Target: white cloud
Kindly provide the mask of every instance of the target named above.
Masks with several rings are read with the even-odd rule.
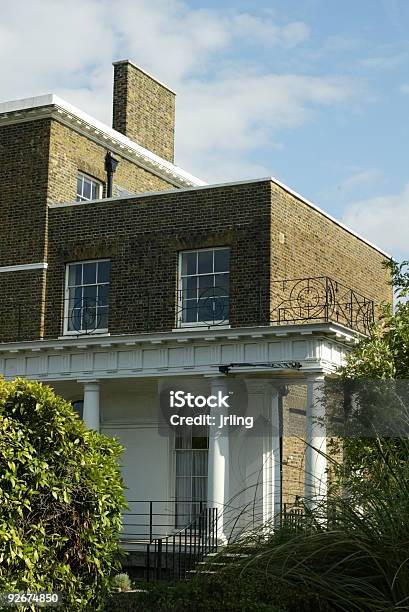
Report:
[[[37,2],[15,1],[3,4],[0,31],[0,72],[3,99],[26,97],[42,93],[54,92],[107,123],[111,121],[112,60],[130,58],[177,91],[177,162],[209,180],[222,180],[221,169],[226,172],[225,180],[232,178],[247,178],[248,173],[265,173],[266,167],[248,160],[251,153],[266,144],[272,153],[279,144],[278,130],[294,128],[309,120],[320,107],[344,103],[354,95],[354,84],[339,78],[304,76],[300,74],[277,74],[262,70],[260,65],[252,73],[240,56],[241,43],[270,48],[275,45],[291,54],[291,48],[303,42],[310,34],[308,26],[302,22],[276,23],[270,14],[259,16],[246,12],[196,8],[180,0],[44,0]]]
[[[407,62],[408,57],[407,53],[400,53],[400,54],[370,57],[360,60],[360,65],[366,68],[378,70],[391,70],[396,69],[403,63]]]
[[[310,29],[304,22],[292,22],[283,26],[277,25],[271,18],[263,19],[247,13],[243,13],[233,17],[230,27],[233,34],[254,44],[258,45],[262,44],[267,46],[280,45],[287,48],[295,46],[303,42],[310,36]]]
[[[195,172],[202,166],[204,179],[213,180],[214,176],[210,170],[214,154],[237,158],[266,145],[272,150],[279,145],[279,131],[284,128],[293,129],[310,119],[317,107],[340,104],[350,99],[355,94],[352,85],[343,79],[334,79],[293,75],[268,74],[264,75],[249,74],[238,71],[233,74],[221,74],[214,82],[190,82],[183,88],[179,103],[179,117],[178,148],[182,160],[189,160]],[[239,178],[240,167],[238,163],[236,173],[225,178]]]
[[[400,194],[384,195],[352,203],[346,208],[343,218],[345,223],[396,257],[403,257],[407,258],[409,249],[408,238],[409,216],[409,182]]]
[[[359,187],[367,185],[379,180],[381,176],[378,170],[375,169],[361,170],[358,169],[348,176],[342,183],[340,187],[341,190],[350,190]]]
[[[401,92],[405,94],[409,95],[409,84],[402,84],[400,88]]]

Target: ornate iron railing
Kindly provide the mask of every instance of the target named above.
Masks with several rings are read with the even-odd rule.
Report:
[[[312,321],[321,322],[336,322],[367,335],[374,320],[374,302],[357,292],[326,276],[318,277],[276,280],[272,282],[271,293],[271,316],[270,323],[279,325],[308,323]]]
[[[374,320],[374,302],[356,291],[326,276],[305,278],[273,280],[269,287],[255,288],[250,297],[245,291],[230,292],[224,287],[212,287],[203,291],[193,299],[181,292],[168,296],[148,293],[136,298],[109,299],[109,303],[87,298],[57,303],[47,301],[37,302],[20,302],[7,298],[0,301],[0,342],[30,340],[49,335],[50,326],[54,336],[68,334],[88,335],[112,331],[112,325],[121,333],[155,332],[166,320],[168,327],[214,327],[229,324],[233,326],[255,326],[301,324],[316,322],[336,322],[367,335]]]

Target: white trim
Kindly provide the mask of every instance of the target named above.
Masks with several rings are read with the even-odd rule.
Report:
[[[105,342],[107,335],[113,347],[133,347],[155,343],[159,340],[164,343],[173,343],[176,337],[177,342],[183,339],[183,343],[196,340],[208,342],[210,338],[214,340],[224,340],[229,341],[231,336],[235,337],[254,339],[255,333],[261,338],[277,338],[299,336],[304,340],[303,331],[313,332],[313,337],[320,336],[329,336],[336,339],[339,344],[351,344],[355,339],[364,337],[363,335],[350,329],[339,323],[312,323],[303,325],[264,326],[245,328],[222,328],[217,326],[209,328],[185,329],[178,329],[179,333],[175,337],[175,330],[168,332],[159,332],[142,334],[104,335],[100,338],[93,335],[61,336],[56,339],[46,339],[0,343],[0,354],[12,351],[17,352],[36,348],[43,350],[65,349],[79,346],[90,347],[98,346]]]
[[[104,258],[102,259],[96,259],[76,261],[69,262],[65,264],[64,293],[64,310],[63,333],[63,337],[69,336],[73,336],[77,337],[83,335],[87,335],[88,338],[91,335],[101,334],[108,335],[108,328],[102,328],[89,332],[82,330],[68,330],[69,295],[69,270],[71,265],[76,265],[90,263],[111,262],[110,258]],[[109,283],[100,283],[110,285],[110,280]],[[108,314],[109,312],[109,302],[108,304]]]
[[[266,177],[262,178],[222,183],[207,184],[203,185],[179,188],[176,193],[181,193],[209,189],[213,189],[257,183],[272,182],[286,191],[352,235],[372,248],[384,255],[391,260],[391,255],[353,230],[313,203],[299,194],[283,183],[273,177]],[[127,200],[128,199],[135,199],[161,196],[175,193],[175,189],[169,189],[160,191],[140,193],[128,196],[122,196],[97,200],[101,203]],[[48,208],[62,208],[72,206],[73,202],[67,202],[63,203],[48,204]],[[83,202],[75,203],[77,205],[87,204],[89,202]]]
[[[40,262],[38,263],[20,264],[5,266],[0,267],[0,273],[7,272],[11,272],[29,270],[46,270],[48,267],[48,263],[44,262]]]
[[[230,255],[231,247],[227,244],[226,246],[214,247],[207,247],[196,249],[179,250],[178,259],[178,305],[179,313],[177,322],[180,328],[189,328],[204,327],[208,329],[219,325],[225,327],[230,327],[229,320],[219,321],[214,321],[212,324],[208,325],[200,321],[194,322],[182,322],[183,314],[183,280],[184,276],[182,274],[182,258],[184,254],[191,253],[195,253],[207,251],[225,250],[229,250],[229,263],[230,261]],[[226,274],[226,272],[218,273],[212,272],[211,275],[222,274]],[[229,276],[229,285],[230,283],[230,267],[227,273]],[[191,276],[199,276],[205,274],[197,274]],[[213,257],[213,266],[214,264],[214,255]],[[230,297],[230,295],[226,297]]]
[[[172,182],[172,177],[177,184],[203,186],[205,182],[170,162],[164,159],[138,144],[129,138],[79,109],[54,94],[48,94],[35,97],[0,103],[0,115],[4,115],[1,122],[10,123],[16,123],[21,120],[32,120],[48,116],[54,110],[58,111],[54,118],[64,123],[64,119],[70,121],[69,125],[77,131],[81,130],[81,122],[88,132],[87,136],[92,137],[92,130],[98,137],[99,142],[106,147],[108,139],[119,148],[121,154],[127,151],[137,155],[141,160],[150,166],[151,171],[158,171],[168,176],[167,181]],[[23,114],[29,113],[28,119]]]

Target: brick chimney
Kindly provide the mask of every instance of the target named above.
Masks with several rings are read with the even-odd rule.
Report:
[[[175,93],[139,68],[128,60],[114,62],[113,121],[113,128],[154,153],[172,162],[174,161],[175,94]]]

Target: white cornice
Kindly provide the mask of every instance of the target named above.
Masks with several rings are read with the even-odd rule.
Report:
[[[177,166],[148,150],[117,131],[53,94],[47,94],[42,96],[0,103],[0,124],[10,124],[30,121],[41,118],[50,117],[68,125],[77,131],[96,141],[104,146],[108,146],[123,156],[128,158],[138,165],[161,177],[178,187],[199,186],[205,186],[205,182]]]
[[[78,339],[73,343],[63,340],[59,343],[26,343],[32,346],[16,345],[5,350],[1,345],[0,372],[7,378],[22,376],[46,381],[67,380],[86,383],[104,380],[133,378],[154,379],[177,376],[219,376],[221,364],[231,368],[240,363],[235,374],[248,375],[305,379],[306,375],[327,372],[334,372],[343,362],[350,349],[346,340],[340,342],[329,326],[321,326],[321,333],[305,336],[292,332],[274,334],[273,330],[262,329],[256,334],[249,329],[234,330],[233,336],[228,329],[213,342],[208,342],[209,337],[195,335],[190,341],[179,344],[178,338],[168,335],[168,340],[159,343],[153,338],[159,334],[153,334],[143,342],[140,337],[111,337],[112,345],[95,344],[90,340]],[[301,366],[293,368],[291,362]],[[276,363],[277,368],[273,368],[272,363]]]
[[[111,336],[101,335],[82,335],[61,337],[57,339],[53,339],[0,343],[0,353],[15,352],[37,349],[44,350],[99,347],[103,348],[120,346],[129,347],[144,345],[172,344],[181,346],[187,343],[197,341],[222,340],[226,341],[270,339],[292,337],[306,338],[306,334],[314,336],[325,336],[332,337],[335,341],[345,345],[353,344],[362,335],[349,329],[339,323],[317,323],[315,324],[295,325],[221,329],[214,327],[202,329],[187,329],[176,332],[159,332]]]
[[[45,262],[38,262],[40,263],[35,263],[21,264],[5,266],[0,267],[0,273],[12,272],[19,271],[36,270],[47,269],[49,265]]]

